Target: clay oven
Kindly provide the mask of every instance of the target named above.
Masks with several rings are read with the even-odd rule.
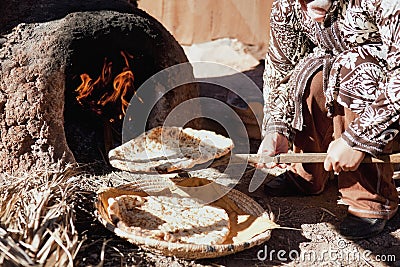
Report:
[[[88,140],[95,138],[87,135],[91,131],[109,132],[111,136],[103,139],[107,146],[113,145],[113,131],[120,131],[124,112],[123,102],[135,96],[135,90],[147,79],[159,71],[180,63],[188,61],[181,47],[159,22],[141,10],[132,7],[123,1],[90,1],[90,5],[68,0],[68,5],[77,4],[61,12],[57,12],[64,6],[62,1],[40,1],[34,4],[36,15],[32,13],[24,17],[27,23],[20,23],[16,17],[9,14],[6,22],[2,16],[3,33],[14,28],[5,35],[0,50],[0,172],[14,173],[46,168],[50,164],[59,161],[66,163],[74,163],[82,158],[80,150],[86,140],[75,140],[86,136]],[[100,100],[105,98],[103,93],[96,98],[93,93],[87,98],[79,98],[79,87],[90,79],[92,84],[108,70],[104,68],[111,65],[110,72],[114,73],[108,80],[110,91],[115,90],[110,84],[115,83],[116,76],[124,71],[130,70],[132,74],[126,79],[133,84],[123,93],[119,92],[113,101],[102,104]],[[195,84],[181,86],[165,96],[152,114],[148,123],[149,128],[160,125],[173,108],[184,101],[198,96],[198,89]],[[45,8],[41,18],[39,9],[42,3]],[[52,5],[57,6],[56,12],[51,12]],[[39,19],[28,19],[36,16]],[[7,12],[1,7],[3,13]]]

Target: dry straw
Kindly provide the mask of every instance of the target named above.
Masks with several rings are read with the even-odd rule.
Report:
[[[72,208],[74,196],[77,189],[77,181],[71,168],[62,168],[55,165],[54,169],[16,177],[4,174],[0,176],[0,265],[35,266],[73,266],[73,260],[77,253],[81,244],[78,238],[78,234],[74,226],[74,213]]]

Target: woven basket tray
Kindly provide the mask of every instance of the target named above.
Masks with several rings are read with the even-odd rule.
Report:
[[[169,179],[161,178],[159,179],[145,180],[113,188],[106,188],[102,189],[98,192],[98,196],[96,204],[96,214],[101,223],[108,229],[116,234],[134,244],[154,253],[188,259],[213,258],[231,254],[248,249],[254,246],[259,245],[266,241],[270,238],[272,227],[242,242],[229,244],[215,245],[204,245],[183,243],[162,241],[149,237],[139,236],[129,232],[122,230],[115,225],[109,217],[107,211],[108,203],[108,199],[117,197],[123,195],[139,195],[144,196],[151,192],[158,192],[166,188],[170,187],[170,183],[178,183],[184,180],[180,178]],[[245,194],[233,189],[217,185],[227,192],[226,196],[232,201],[245,213],[260,218],[270,220],[269,214],[256,202]],[[186,180],[193,178],[184,178]]]

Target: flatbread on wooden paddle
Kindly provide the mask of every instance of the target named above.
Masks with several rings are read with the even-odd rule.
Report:
[[[207,130],[195,130],[190,128],[170,127],[156,127],[114,149],[109,152],[109,159],[112,166],[119,169],[132,172],[170,172],[175,170],[191,168],[198,164],[201,164],[213,159],[218,158],[230,152],[233,147],[232,140],[223,136]]]

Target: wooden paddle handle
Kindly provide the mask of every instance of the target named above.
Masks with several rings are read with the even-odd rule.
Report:
[[[248,154],[248,160],[255,163],[258,162],[264,162],[287,163],[323,163],[328,153],[286,153],[284,154],[277,155],[273,157],[265,156],[257,154]],[[362,162],[363,163],[400,163],[400,153],[395,154],[381,155],[376,158],[370,156],[366,156]]]

